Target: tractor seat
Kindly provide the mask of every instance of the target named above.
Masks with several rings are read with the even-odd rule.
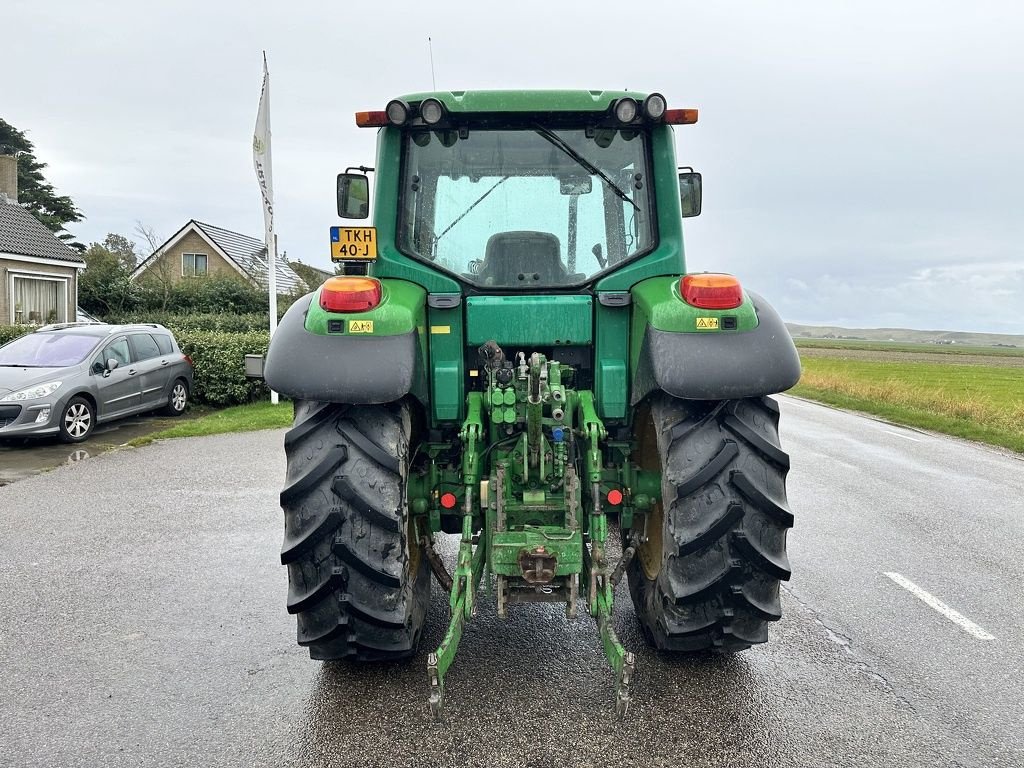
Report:
[[[560,258],[560,243],[557,237],[550,233],[531,231],[515,231],[494,234],[489,239],[486,246],[484,262],[477,277],[488,285],[518,287],[534,284],[549,286],[566,282],[566,270]]]

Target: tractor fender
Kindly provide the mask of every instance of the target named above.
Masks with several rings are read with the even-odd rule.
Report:
[[[784,391],[796,385],[801,373],[800,360],[793,340],[778,313],[759,295],[748,291],[759,321],[755,328],[742,332],[694,333],[662,331],[648,325],[644,333],[633,384],[631,403],[635,405],[653,391],[663,391],[677,398],[697,400],[737,399],[767,395]]]
[[[356,404],[379,404],[397,401],[410,392],[418,393],[425,389],[417,379],[424,369],[417,329],[394,335],[320,335],[307,330],[304,322],[315,292],[298,299],[283,316],[269,346],[264,369],[264,378],[271,389],[296,399]]]

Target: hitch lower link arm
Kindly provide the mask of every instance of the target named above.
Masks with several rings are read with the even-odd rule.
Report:
[[[464,500],[462,530],[457,563],[450,595],[450,621],[448,630],[438,649],[428,655],[427,666],[429,686],[429,706],[435,720],[442,720],[445,695],[444,677],[454,660],[465,624],[475,613],[474,597],[482,575],[486,544],[481,540],[474,552],[473,543],[473,492],[479,485],[480,459],[478,446],[482,431],[480,393],[470,393],[467,418],[460,432],[460,437],[463,444],[463,466]]]
[[[635,667],[635,655],[624,648],[613,628],[612,619],[616,579],[610,576],[605,560],[604,545],[607,539],[607,519],[602,509],[600,488],[602,461],[600,442],[607,437],[606,429],[597,415],[592,392],[584,391],[579,393],[580,424],[586,443],[585,470],[592,490],[590,530],[591,550],[584,549],[584,564],[588,594],[588,607],[598,626],[604,651],[616,675],[615,710],[620,719],[625,715],[631,702],[630,688]]]

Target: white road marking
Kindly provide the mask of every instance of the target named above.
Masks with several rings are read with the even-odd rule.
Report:
[[[882,572],[885,576],[914,595],[926,604],[976,638],[982,640],[994,640],[995,637],[979,626],[900,574],[893,572]]]
[[[916,442],[920,442],[920,439],[909,436],[904,434],[889,430],[883,430],[885,433],[899,437],[908,440]]]

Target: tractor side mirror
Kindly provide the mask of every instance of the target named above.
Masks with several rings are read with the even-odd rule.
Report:
[[[679,183],[681,203],[681,212],[682,218],[697,217],[701,211],[701,174],[696,172],[691,168],[685,168],[679,175]]]
[[[352,173],[342,173],[337,176],[337,212],[339,217],[350,219],[366,219],[369,214],[369,183],[367,175]]]

